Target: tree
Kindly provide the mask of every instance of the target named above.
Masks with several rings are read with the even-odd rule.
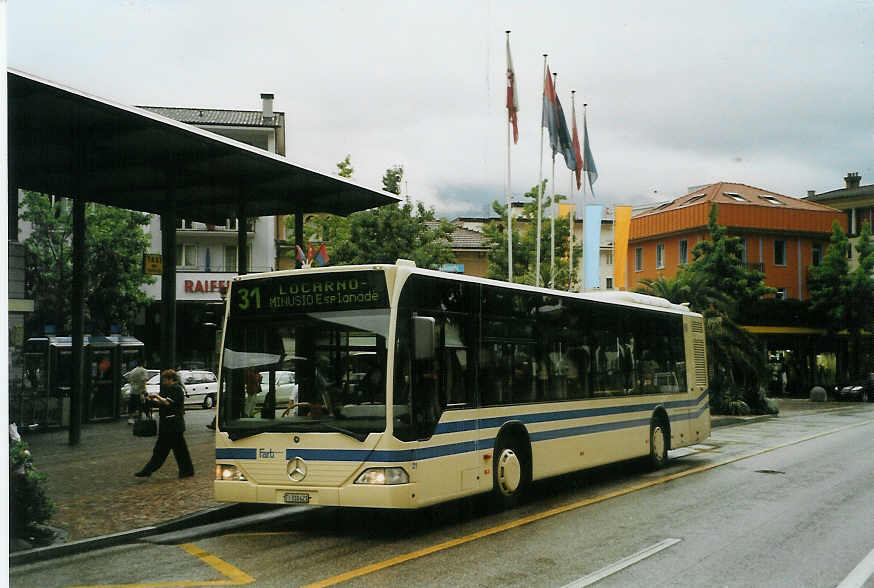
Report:
[[[537,219],[537,186],[533,186],[524,196],[528,201],[524,203],[522,216],[513,219],[513,268],[514,282],[532,285],[536,284],[536,248],[537,238],[536,221],[532,222],[528,219]],[[488,256],[489,266],[487,277],[506,281],[508,274],[508,258],[506,230],[508,223],[508,208],[495,200],[491,206],[500,218],[487,224],[482,231],[490,248]],[[578,273],[568,268],[569,254],[569,240],[570,228],[567,219],[555,219],[555,288],[567,290],[572,276]],[[546,195],[541,202],[541,285],[548,285],[550,281],[551,220],[549,215],[552,205],[552,197]],[[578,243],[574,249],[574,258],[579,261],[581,248]],[[555,194],[556,203],[566,199],[565,195]],[[545,193],[546,180],[542,186]]]
[[[343,161],[342,161],[335,165],[338,169],[338,176],[346,178],[351,178],[353,173],[354,173],[354,169],[351,165],[351,156],[352,155],[348,154]]]
[[[387,169],[382,179],[384,189],[387,191],[397,195],[401,195],[401,191],[400,187],[403,176],[403,167],[399,165],[396,165],[388,169]]]
[[[740,238],[729,236],[725,227],[718,224],[718,207],[714,204],[710,209],[708,227],[710,239],[699,242],[693,250],[693,260],[685,270],[691,273],[699,275],[699,287],[692,291],[692,307],[703,313],[712,304],[721,313],[733,320],[737,319],[739,312],[746,304],[759,300],[762,296],[775,293],[775,289],[765,285],[763,272],[748,268],[743,262],[743,246]]]
[[[846,354],[838,354],[837,374],[840,381],[846,381],[865,372],[866,363],[863,359],[864,346],[862,331],[874,329],[874,313],[870,312],[874,304],[874,279],[871,274],[874,269],[874,244],[871,239],[871,228],[868,222],[863,223],[856,246],[858,265],[853,271],[849,272],[848,255],[850,245],[847,236],[842,230],[839,223],[835,220],[828,248],[821,264],[810,268],[811,274],[810,286],[812,310],[824,314],[828,319],[827,326],[832,337],[841,331],[847,331],[849,347]]]
[[[340,264],[394,263],[398,258],[411,259],[420,267],[430,268],[440,264],[454,262],[455,258],[450,246],[453,227],[447,220],[437,220],[433,209],[426,209],[422,203],[413,203],[408,197],[403,203],[386,205],[372,209],[351,214],[345,221],[345,234],[343,239],[333,243],[332,263]],[[403,175],[403,167],[395,166],[387,170],[383,178],[383,185],[387,191],[398,194]]]
[[[154,280],[142,271],[142,257],[150,245],[150,239],[143,229],[150,222],[147,214],[88,202],[85,212],[86,261],[84,270],[86,318],[93,333],[109,333],[111,325],[117,324],[125,328],[148,299],[141,287]],[[32,327],[41,332],[45,323],[55,324],[60,332],[67,332],[72,312],[69,293],[72,287],[72,209],[70,200],[54,198],[34,192],[23,192],[20,217],[33,225],[33,231],[24,242],[26,250],[26,282],[29,295],[35,300],[35,311],[30,319]]]

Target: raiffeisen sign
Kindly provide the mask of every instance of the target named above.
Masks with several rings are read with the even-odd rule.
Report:
[[[229,273],[182,273],[177,274],[176,285],[176,292],[177,300],[214,301],[221,301],[220,293],[223,287],[226,289],[229,285],[231,279],[237,274]]]

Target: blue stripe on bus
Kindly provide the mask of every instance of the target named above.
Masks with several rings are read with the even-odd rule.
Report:
[[[494,447],[496,438],[492,438],[404,450],[286,449],[286,459],[290,460],[296,457],[314,461],[343,461],[389,463],[394,462],[407,462],[461,454]],[[526,423],[550,422],[597,416],[601,416],[654,409],[658,404],[653,403],[600,409],[587,409],[523,415],[510,415],[479,420],[480,428],[496,428],[511,420]],[[646,426],[651,421],[646,418],[571,427],[531,433],[529,438],[534,442]],[[216,448],[216,459],[235,459],[240,460],[257,459],[257,450],[253,448]],[[442,423],[437,427],[436,434],[474,430],[476,420]],[[696,419],[710,409],[707,401],[702,408],[685,413],[669,415],[670,422],[676,422]],[[709,395],[705,391],[697,400],[669,402],[661,405],[667,408],[696,406]]]
[[[238,460],[249,459],[257,459],[257,448],[216,448],[216,459],[234,459]]]
[[[654,410],[658,406],[663,406],[666,410],[696,407],[709,392],[705,392],[696,399],[672,401],[661,403],[652,403],[596,408],[580,409],[542,413],[532,413],[479,419],[479,427],[476,426],[476,420],[457,421],[438,424],[434,434],[443,434],[481,429],[496,428],[511,420],[515,420],[527,424],[614,415],[628,413]]]
[[[404,450],[344,450],[294,449],[286,448],[286,459],[290,460],[299,457],[309,460],[320,461],[356,461],[379,462],[407,462],[472,452],[478,448],[474,441],[468,441],[459,443]]]

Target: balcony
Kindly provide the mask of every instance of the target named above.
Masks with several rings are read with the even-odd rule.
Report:
[[[181,266],[177,266],[176,271],[177,274],[188,273],[212,273],[237,274],[237,264],[231,264],[226,265],[222,264],[211,264],[208,266],[203,265]],[[273,271],[273,266],[257,266],[251,265],[247,268],[249,273],[256,273]]]

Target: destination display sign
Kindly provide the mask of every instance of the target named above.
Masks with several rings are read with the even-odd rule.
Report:
[[[316,274],[283,276],[233,282],[231,293],[231,312],[235,314],[261,314],[338,311],[389,307],[385,273],[377,271],[359,271],[355,272],[328,272]]]

